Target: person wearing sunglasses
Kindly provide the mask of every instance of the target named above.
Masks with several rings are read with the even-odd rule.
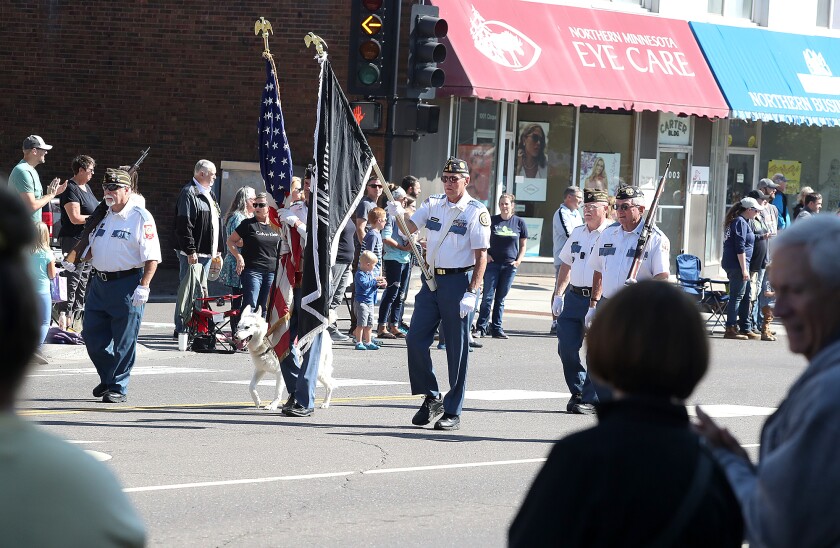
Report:
[[[438,415],[443,414],[433,427],[439,430],[457,430],[460,426],[460,419],[466,387],[466,375],[469,359],[469,328],[476,305],[478,289],[484,274],[490,242],[490,216],[485,206],[466,191],[470,179],[468,165],[464,160],[450,157],[444,166],[441,178],[445,193],[433,195],[426,199],[409,218],[399,202],[389,202],[387,208],[390,215],[403,217],[410,232],[415,232],[423,226],[427,229],[426,261],[434,275],[437,289],[433,292],[425,281],[416,296],[410,331],[406,337],[409,375],[412,393],[426,396],[423,403],[412,419],[413,425],[424,426],[431,423]],[[445,339],[450,388],[446,396],[442,399],[429,352],[438,325]]]
[[[381,181],[377,178],[373,177],[368,182],[366,186],[365,195],[360,202],[355,211],[353,218],[356,226],[357,248],[361,245],[368,229],[368,215],[371,209],[377,206],[378,201],[383,191],[383,186]],[[358,263],[358,255],[355,262]]]
[[[78,155],[72,160],[71,167],[74,174],[67,182],[67,189],[60,195],[61,219],[58,235],[62,253],[66,256],[75,247],[82,237],[86,221],[100,204],[90,185],[95,172],[95,159],[86,155]],[[66,273],[67,281],[67,301],[61,304],[60,310],[66,313],[68,327],[75,329],[76,321],[81,318],[84,307],[84,296],[90,272],[90,263],[83,263],[81,268]]]
[[[105,202],[109,209],[105,217],[90,236],[90,243],[92,271],[87,290],[83,326],[83,334],[88,354],[100,377],[100,382],[93,390],[93,395],[108,403],[125,402],[130,373],[135,361],[137,339],[145,306],[150,294],[149,285],[161,260],[160,244],[155,222],[151,214],[141,205],[142,201],[133,193],[130,175],[124,170],[107,168],[102,186]]]
[[[558,270],[552,304],[552,313],[557,319],[558,352],[563,366],[564,377],[572,397],[565,406],[568,414],[592,414],[596,411],[594,406],[599,400],[596,387],[581,362],[580,351],[584,338],[584,322],[592,295],[593,255],[597,248],[599,239],[606,228],[613,223],[608,217],[609,199],[606,190],[586,189],[584,193],[584,224],[574,228],[558,254],[561,264]]]
[[[31,135],[22,142],[23,159],[11,170],[8,181],[9,188],[18,192],[21,197],[30,209],[33,222],[41,222],[41,209],[57,196],[63,193],[67,186],[67,182],[62,183],[59,178],[54,178],[48,186],[46,193],[43,193],[40,178],[35,168],[46,161],[46,156],[53,147],[45,143],[39,135]]]
[[[526,126],[520,135],[519,142],[517,149],[517,170],[516,175],[527,178],[545,179],[547,175],[546,137],[541,124],[533,123]]]
[[[269,220],[269,206],[266,192],[257,193],[254,203],[254,216],[243,220],[227,239],[227,248],[236,259],[236,272],[239,276],[243,291],[242,308],[249,306],[253,310],[260,309],[265,318],[267,298],[274,279],[281,236],[279,231]]]
[[[617,223],[605,229],[600,238],[594,259],[591,297],[585,323],[588,327],[594,316],[600,298],[608,299],[612,297],[627,284],[627,280],[643,225],[645,209],[644,193],[636,186],[624,186],[617,191],[614,208],[617,214]],[[670,273],[670,242],[667,236],[654,225],[650,233],[636,280],[652,279],[668,280]]]

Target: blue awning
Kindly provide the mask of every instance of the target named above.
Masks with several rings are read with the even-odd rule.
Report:
[[[691,22],[690,25],[724,96],[729,104],[733,118],[826,126],[840,126],[840,39],[784,33],[755,28],[746,28]]]

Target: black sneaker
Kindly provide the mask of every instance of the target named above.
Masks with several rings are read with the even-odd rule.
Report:
[[[282,415],[290,417],[306,417],[311,416],[314,410],[311,408],[307,408],[295,402],[292,406],[282,409]]]
[[[423,403],[412,419],[412,424],[419,426],[423,426],[427,425],[437,416],[443,412],[443,405],[440,396],[435,397],[431,396],[426,396]]]
[[[503,329],[499,329],[498,331],[494,331],[492,334],[492,338],[503,339],[507,339],[509,338],[506,334]]]
[[[281,407],[281,412],[294,406],[296,403],[295,399],[293,394],[290,394],[288,399],[287,400]]]
[[[471,348],[482,348],[483,346],[483,344],[476,341],[470,341],[467,345]]]
[[[100,382],[92,391],[92,395],[97,398],[101,398],[108,390],[107,386],[105,384],[101,383]]]
[[[549,334],[554,335],[556,335],[557,325],[556,320],[553,320],[549,332]]]
[[[458,430],[460,427],[460,421],[459,416],[447,413],[444,413],[443,417],[435,423],[434,428],[436,430]]]
[[[107,403],[121,403],[127,401],[127,396],[118,392],[106,391],[102,397],[102,402]]]

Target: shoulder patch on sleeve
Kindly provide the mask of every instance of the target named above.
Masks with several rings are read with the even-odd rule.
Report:
[[[479,218],[479,222],[482,226],[489,227],[491,223],[491,221],[489,213],[485,210],[480,213]]]
[[[155,235],[155,224],[147,222],[143,226],[143,234],[145,239],[149,240],[154,239]]]

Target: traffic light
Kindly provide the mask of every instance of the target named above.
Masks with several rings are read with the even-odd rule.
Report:
[[[349,81],[348,91],[352,94],[376,97],[387,97],[390,93],[393,75],[393,68],[396,42],[395,37],[397,26],[395,2],[400,0],[352,0],[351,14],[350,44],[348,77]]]
[[[445,79],[445,72],[436,65],[446,59],[447,47],[438,40],[447,36],[448,28],[447,21],[438,17],[439,13],[439,7],[425,5],[413,5],[411,13],[408,64],[408,83],[405,96],[413,98],[431,99],[435,97],[435,89],[443,86]]]

